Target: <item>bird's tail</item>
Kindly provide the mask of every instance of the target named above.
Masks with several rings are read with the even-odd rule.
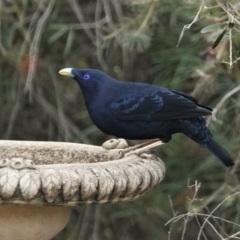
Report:
[[[233,166],[234,164],[233,160],[227,151],[220,145],[215,141],[214,140],[211,136],[210,139],[207,145],[207,148],[219,159],[228,167]]]

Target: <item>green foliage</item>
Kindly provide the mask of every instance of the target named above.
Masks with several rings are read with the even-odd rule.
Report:
[[[206,33],[218,30],[220,26],[223,26],[221,25],[226,24],[221,22],[219,23],[214,23],[209,25],[205,27],[201,30],[201,33]]]
[[[227,27],[225,27],[221,33],[217,38],[215,41],[212,46],[212,49],[216,48],[220,42],[223,38],[223,37],[225,34],[227,30]]]
[[[134,53],[137,52],[141,52],[139,53],[146,51],[150,46],[151,42],[151,38],[147,33],[143,33],[136,35],[136,32],[134,31],[124,31],[119,38],[121,47],[126,49],[126,50]]]
[[[238,87],[240,74],[238,64],[240,42],[239,37],[239,5],[236,0],[227,3],[218,0],[224,6],[216,5],[215,1],[208,2],[207,8],[200,9],[201,1],[153,1],[149,0],[135,1],[42,1],[4,1],[0,3],[0,94],[1,98],[0,105],[1,114],[0,129],[2,139],[50,141],[68,141],[100,145],[110,137],[102,133],[95,127],[90,119],[84,104],[83,98],[75,82],[58,76],[58,71],[65,67],[98,68],[119,79],[151,83],[180,90],[193,95],[202,103],[215,108],[228,92]],[[146,240],[168,239],[169,226],[163,225],[173,217],[168,195],[172,201],[174,209],[180,213],[186,213],[189,209],[189,202],[187,198],[192,196],[187,187],[190,178],[193,183],[196,179],[202,183],[198,193],[210,210],[227,196],[238,191],[238,182],[237,167],[231,170],[231,174],[225,174],[225,168],[208,152],[182,135],[175,135],[172,141],[156,150],[165,163],[167,168],[165,179],[162,184],[147,195],[132,203],[76,208],[67,228],[53,239],[102,239],[111,240],[120,239],[128,240],[139,239]],[[240,123],[239,110],[239,91],[226,98],[221,106],[217,109],[216,118],[206,119],[215,138],[229,150],[234,159],[239,162]],[[226,202],[218,212],[218,216],[239,223],[239,208],[236,196]],[[171,229],[171,240],[180,239],[185,223],[178,221]],[[195,239],[199,229],[197,221],[191,220],[195,235],[187,228],[184,239]],[[207,239],[217,239],[212,228],[206,228]],[[226,224],[225,230],[229,235],[238,229]],[[207,208],[199,208],[199,204],[193,205],[196,211],[207,214]],[[183,30],[184,26],[192,22],[199,11],[199,18],[188,28]],[[223,9],[231,9],[231,20]],[[232,41],[232,63],[230,59],[230,38]],[[129,143],[138,144],[137,140]],[[50,8],[50,14],[45,14]]]

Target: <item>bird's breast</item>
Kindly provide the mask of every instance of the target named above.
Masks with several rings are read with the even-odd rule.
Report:
[[[93,106],[88,107],[89,114],[94,124],[102,131],[107,134],[114,135],[113,133],[115,128],[118,128],[119,126],[118,120],[114,118],[113,114],[107,109],[103,106],[91,105]]]

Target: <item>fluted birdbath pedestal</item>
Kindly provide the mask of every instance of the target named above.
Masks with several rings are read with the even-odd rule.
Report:
[[[10,141],[0,141],[0,240],[49,240],[65,227],[69,219],[72,206],[89,204],[93,203],[98,204],[133,200],[143,195],[155,186],[160,183],[164,176],[165,167],[162,161],[154,155],[146,153],[139,155],[130,152],[127,154],[122,154],[128,146],[125,140],[121,139],[116,140],[112,139],[105,143],[100,147],[96,146],[72,143],[46,142]]]

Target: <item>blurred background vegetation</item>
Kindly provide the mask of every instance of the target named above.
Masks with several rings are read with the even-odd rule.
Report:
[[[131,203],[121,203],[112,205],[92,206],[75,208],[68,226],[54,239],[85,240],[130,240],[139,239],[146,240],[173,239],[240,239],[240,226],[239,175],[240,107],[239,80],[240,27],[240,3],[236,0],[179,0],[175,1],[161,0],[107,0],[85,1],[70,0],[66,1],[44,0],[0,0],[0,109],[1,113],[0,130],[2,139],[48,141],[64,141],[100,145],[111,137],[100,132],[93,124],[84,105],[83,97],[75,82],[57,75],[59,70],[66,67],[85,68],[97,68],[120,80],[146,82],[186,92],[198,98],[201,103],[215,109],[213,117],[206,119],[214,136],[231,153],[237,164],[231,169],[226,169],[215,157],[183,135],[175,135],[171,142],[157,149],[156,152],[165,162],[167,170],[163,183],[144,197]],[[174,222],[164,225],[175,216]],[[131,145],[138,141],[130,141]]]

